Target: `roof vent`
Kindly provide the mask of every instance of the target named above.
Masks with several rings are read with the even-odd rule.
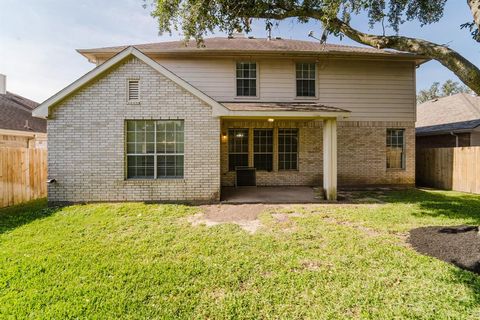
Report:
[[[245,34],[240,32],[234,32],[232,35],[233,38],[245,38]]]
[[[282,40],[282,38],[280,37],[275,37],[276,40]]]
[[[248,36],[248,39],[255,39],[255,37],[253,36]]]
[[[6,94],[6,75],[0,74],[0,94]]]

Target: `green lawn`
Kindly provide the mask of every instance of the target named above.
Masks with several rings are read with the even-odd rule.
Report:
[[[451,265],[416,253],[405,243],[405,235],[411,228],[432,225],[480,224],[480,196],[449,192],[412,190],[394,192],[383,195],[361,195],[375,202],[372,198],[377,198],[385,203],[364,203],[352,205],[325,205],[302,208],[298,206],[282,209],[286,213],[294,213],[288,221],[278,222],[269,211],[261,216],[263,227],[254,234],[249,234],[236,225],[227,224],[211,227],[190,225],[187,218],[198,211],[197,207],[132,203],[79,205],[56,209],[46,209],[44,200],[0,210],[0,318],[62,319],[67,318],[158,318],[313,319],[360,318],[390,319],[397,318],[428,319],[478,319],[480,315],[480,277]]]

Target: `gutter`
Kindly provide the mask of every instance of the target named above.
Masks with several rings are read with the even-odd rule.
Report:
[[[459,145],[459,136],[452,131],[451,130],[450,135],[455,136],[456,141],[455,146],[458,147]]]

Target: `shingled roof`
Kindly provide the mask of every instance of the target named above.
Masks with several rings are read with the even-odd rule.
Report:
[[[6,92],[6,94],[0,94],[0,129],[15,130],[31,132],[37,132],[46,133],[46,120],[32,117],[32,110],[38,106],[38,103],[10,92]]]
[[[480,97],[464,93],[454,95],[436,99],[424,103],[417,106],[417,115],[416,130],[417,134],[429,134],[438,133],[468,131],[480,126]]]
[[[314,55],[331,53],[353,55],[351,54],[393,57],[403,57],[420,60],[425,58],[414,54],[388,50],[384,50],[367,47],[360,47],[332,44],[321,44],[317,41],[310,41],[283,39],[277,38],[272,39],[239,37],[232,38],[222,37],[214,37],[204,39],[203,46],[199,47],[195,41],[190,41],[186,43],[183,41],[171,41],[154,43],[131,45],[146,54],[179,53],[260,53],[280,53]],[[78,49],[77,51],[88,58],[93,59],[95,55],[104,55],[108,56],[118,53],[130,45],[88,49]]]

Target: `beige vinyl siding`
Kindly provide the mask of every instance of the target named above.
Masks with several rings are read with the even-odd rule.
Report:
[[[236,98],[235,77],[235,62],[245,60],[245,57],[233,58],[158,58],[158,62],[217,101],[249,101],[284,102],[315,101],[329,105],[353,111],[349,121],[415,121],[415,71],[413,62],[378,61],[342,60],[334,59],[317,61],[317,97],[296,97],[295,63],[299,61],[313,61],[313,60],[285,58],[262,58],[248,57],[248,61],[256,61],[259,72],[259,87],[258,98]]]

